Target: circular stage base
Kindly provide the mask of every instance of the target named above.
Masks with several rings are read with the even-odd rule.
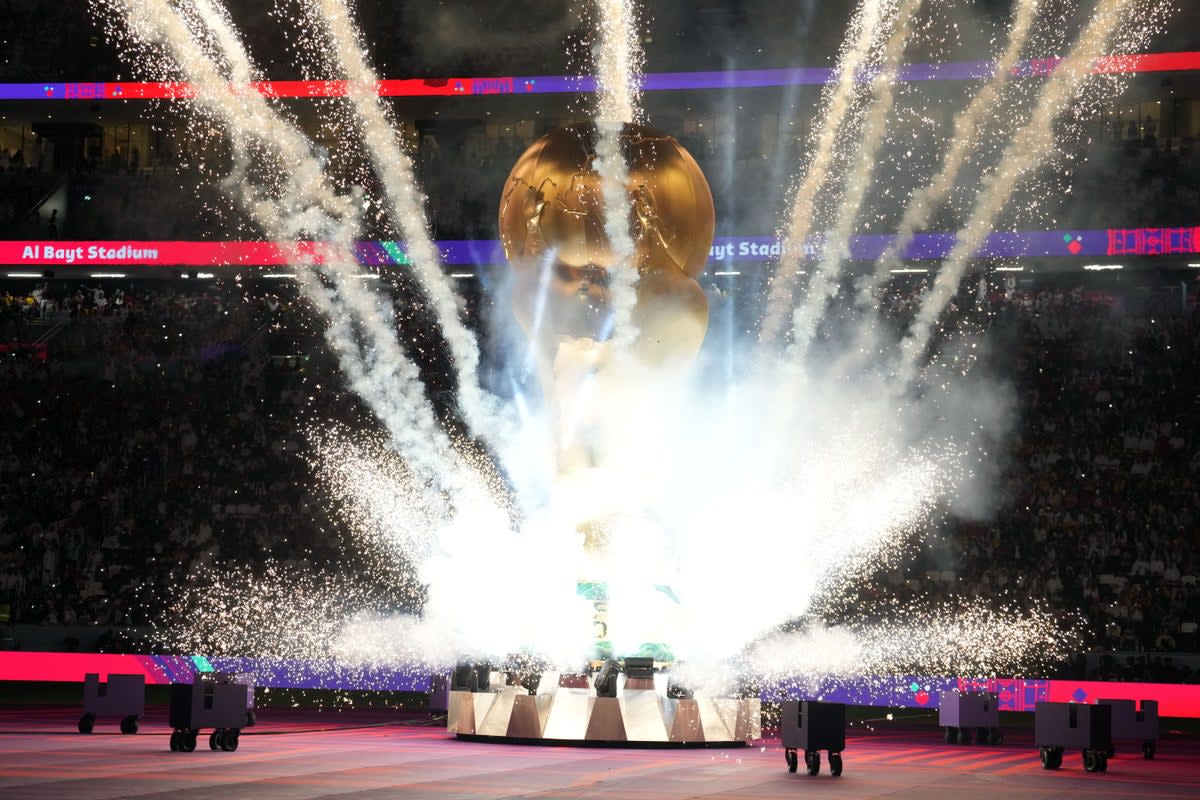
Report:
[[[459,733],[454,736],[457,740],[466,742],[531,746],[628,749],[733,749],[747,747],[748,741],[711,742],[630,741],[604,740],[529,738],[498,736],[489,736]]]
[[[522,686],[494,686],[485,691],[454,691],[450,692],[446,731],[465,741],[595,747],[652,748],[738,747],[761,737],[761,701],[756,698],[725,698],[701,696],[677,699],[651,688],[632,688],[623,684],[615,697],[599,697],[594,688],[560,684],[558,674],[546,674],[534,695]]]

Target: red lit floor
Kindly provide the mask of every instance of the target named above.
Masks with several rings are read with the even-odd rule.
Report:
[[[788,773],[777,741],[737,750],[651,751],[503,746],[454,741],[442,729],[388,724],[395,717],[379,712],[324,713],[261,711],[260,724],[243,735],[237,753],[211,752],[204,737],[195,753],[170,753],[164,713],[151,713],[136,736],[117,736],[115,722],[100,721],[91,737],[72,732],[78,713],[59,709],[9,709],[0,709],[0,799],[21,800],[26,798],[176,800],[261,800],[413,798],[619,798],[665,800],[672,798],[887,798],[891,800],[931,800],[1117,798],[1200,797],[1200,739],[1166,736],[1154,762],[1126,753],[1110,761],[1108,774],[1084,774],[1078,753],[1069,753],[1061,771],[1044,772],[1028,735],[1012,734],[1000,747],[944,746],[935,727],[852,734],[844,754],[845,774],[832,778],[825,763],[818,777]]]

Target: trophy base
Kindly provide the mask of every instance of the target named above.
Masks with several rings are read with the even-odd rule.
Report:
[[[654,750],[687,749],[734,749],[748,746],[749,742],[742,741],[722,742],[643,742],[530,738],[481,736],[470,734],[455,734],[457,741],[526,746],[644,749]]]
[[[761,701],[757,698],[723,698],[698,695],[688,698],[670,698],[654,688],[652,681],[623,681],[614,697],[599,697],[595,689],[555,673],[544,673],[536,694],[531,694],[522,686],[500,686],[488,691],[451,691],[449,698],[447,731],[462,740],[501,743],[604,747],[669,748],[740,747],[761,737]]]

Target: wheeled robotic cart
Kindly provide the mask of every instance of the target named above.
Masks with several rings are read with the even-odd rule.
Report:
[[[1108,753],[1112,746],[1112,707],[1105,705],[1086,705],[1074,703],[1048,702],[1037,702],[1035,714],[1035,743],[1040,749],[1041,759],[1044,769],[1053,770],[1061,768],[1064,750],[1070,748],[1079,748],[1082,752],[1085,771],[1093,773],[1107,771]]]
[[[192,684],[176,684],[171,687],[169,723],[173,730],[170,740],[171,751],[191,752],[195,750],[201,729],[210,728],[209,746],[211,750],[234,751],[238,748],[241,729],[247,725],[247,685],[235,683],[224,683],[209,679],[201,679]]]
[[[973,739],[980,744],[1000,744],[1003,740],[999,725],[998,697],[996,693],[986,692],[963,692],[953,690],[942,692],[939,697],[939,724],[945,731],[946,744],[970,744]]]
[[[110,674],[107,682],[100,681],[99,674],[87,674],[84,681],[83,702],[83,713],[78,722],[79,733],[89,734],[93,732],[98,717],[119,717],[121,734],[137,734],[139,721],[144,714],[145,698],[145,676],[141,674]]]
[[[800,752],[804,753],[804,761],[809,775],[817,775],[820,770],[820,750],[827,751],[830,771],[833,776],[841,776],[843,769],[842,752],[845,748],[846,717],[844,704],[809,701],[788,700],[781,703],[781,731],[788,771],[794,773],[798,770]]]
[[[256,723],[255,698],[256,678],[255,673],[243,672],[228,672],[214,671],[205,675],[205,679],[210,679],[220,684],[238,684],[246,687],[246,699],[245,703],[246,713],[245,728],[254,727]]]
[[[1159,736],[1159,725],[1158,702],[1153,700],[1141,700],[1140,707],[1132,700],[1099,699],[1098,703],[1112,708],[1112,740],[1117,741],[1133,741],[1140,745],[1144,760],[1153,760],[1156,753]],[[1106,754],[1110,758],[1115,755],[1115,745],[1110,747]]]

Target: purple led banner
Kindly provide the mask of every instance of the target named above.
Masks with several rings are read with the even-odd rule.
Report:
[[[428,670],[412,665],[362,667],[329,660],[312,661],[190,656],[68,653],[10,651],[0,654],[0,681],[82,682],[86,674],[141,674],[151,686],[193,682],[197,674],[215,671],[253,674],[260,687],[415,692],[429,692],[431,682]],[[936,709],[940,693],[948,690],[996,692],[1001,711],[1032,711],[1038,701],[1093,703],[1100,698],[1156,700],[1164,717],[1200,718],[1200,686],[1189,685],[1004,678],[980,679],[920,676],[874,676],[834,679],[797,676],[764,689],[761,696],[766,701],[795,698],[869,706]]]
[[[9,241],[0,241],[0,265],[68,271],[112,267],[188,267],[219,268],[287,265],[297,251],[320,261],[328,247],[319,243],[192,241],[141,242],[137,241]],[[976,255],[981,258],[1014,259],[1033,257],[1072,258],[1107,258],[1200,255],[1200,227],[998,232],[990,235]],[[720,237],[715,240],[709,253],[709,266],[716,272],[738,263],[765,263],[778,259],[784,247],[776,237]],[[499,265],[507,262],[501,244],[495,240],[444,240],[437,243],[444,264],[451,267]],[[410,264],[402,242],[361,242],[354,246],[360,263],[371,269]],[[955,247],[955,233],[929,233],[916,236],[904,256],[915,261],[943,260]],[[858,261],[873,261],[886,251],[894,237],[887,235],[870,235],[851,238],[850,253]],[[820,237],[810,239],[805,248],[804,258],[817,258],[823,245]]]
[[[484,77],[381,79],[378,90],[383,97],[466,97],[525,94],[594,93],[596,82],[592,76],[498,76]],[[644,91],[735,89],[824,84],[833,76],[832,68],[804,68],[655,73],[643,76]],[[148,99],[178,100],[189,97],[193,91],[187,84],[131,82],[50,82],[0,84],[0,100],[78,100],[82,101]],[[1096,60],[1094,74],[1200,71],[1200,52],[1113,55]],[[991,61],[959,61],[936,64],[903,64],[897,77],[900,82],[981,80],[993,75],[995,67]],[[345,81],[264,81],[251,87],[270,97],[343,97],[347,92]],[[1012,71],[1017,78],[1038,78],[1051,74],[1061,61],[1057,58],[1038,58],[1023,62]],[[859,77],[868,80],[871,73],[864,71]]]
[[[1009,258],[1057,256],[1105,256],[1108,251],[1108,231],[1094,231],[1072,232],[1006,232],[991,234],[977,256],[985,258]],[[779,240],[772,237],[724,237],[716,239],[710,253],[710,260],[717,262],[765,262],[777,258],[783,250]],[[905,253],[905,258],[915,260],[940,260],[949,255],[957,241],[954,233],[918,234]],[[893,235],[865,235],[851,238],[850,253],[854,260],[875,260],[884,253],[894,240]],[[805,258],[816,258],[823,244],[821,238],[811,238],[806,247]]]
[[[430,688],[430,677],[428,672],[417,674],[405,671],[401,668],[349,666],[332,661],[307,661],[220,657],[208,659],[214,671],[254,674],[257,685],[281,688],[331,689],[344,690],[377,690],[407,692],[427,692]]]
[[[796,678],[771,687],[762,693],[763,700],[806,699],[860,706],[924,709],[938,708],[940,693],[951,690],[994,692],[997,696],[999,710],[1013,712],[1033,712],[1038,702],[1096,703],[1100,698],[1157,701],[1163,717],[1200,718],[1200,685],[1081,681],[1062,679],[1003,678],[982,679],[920,676],[876,676],[834,680]]]

